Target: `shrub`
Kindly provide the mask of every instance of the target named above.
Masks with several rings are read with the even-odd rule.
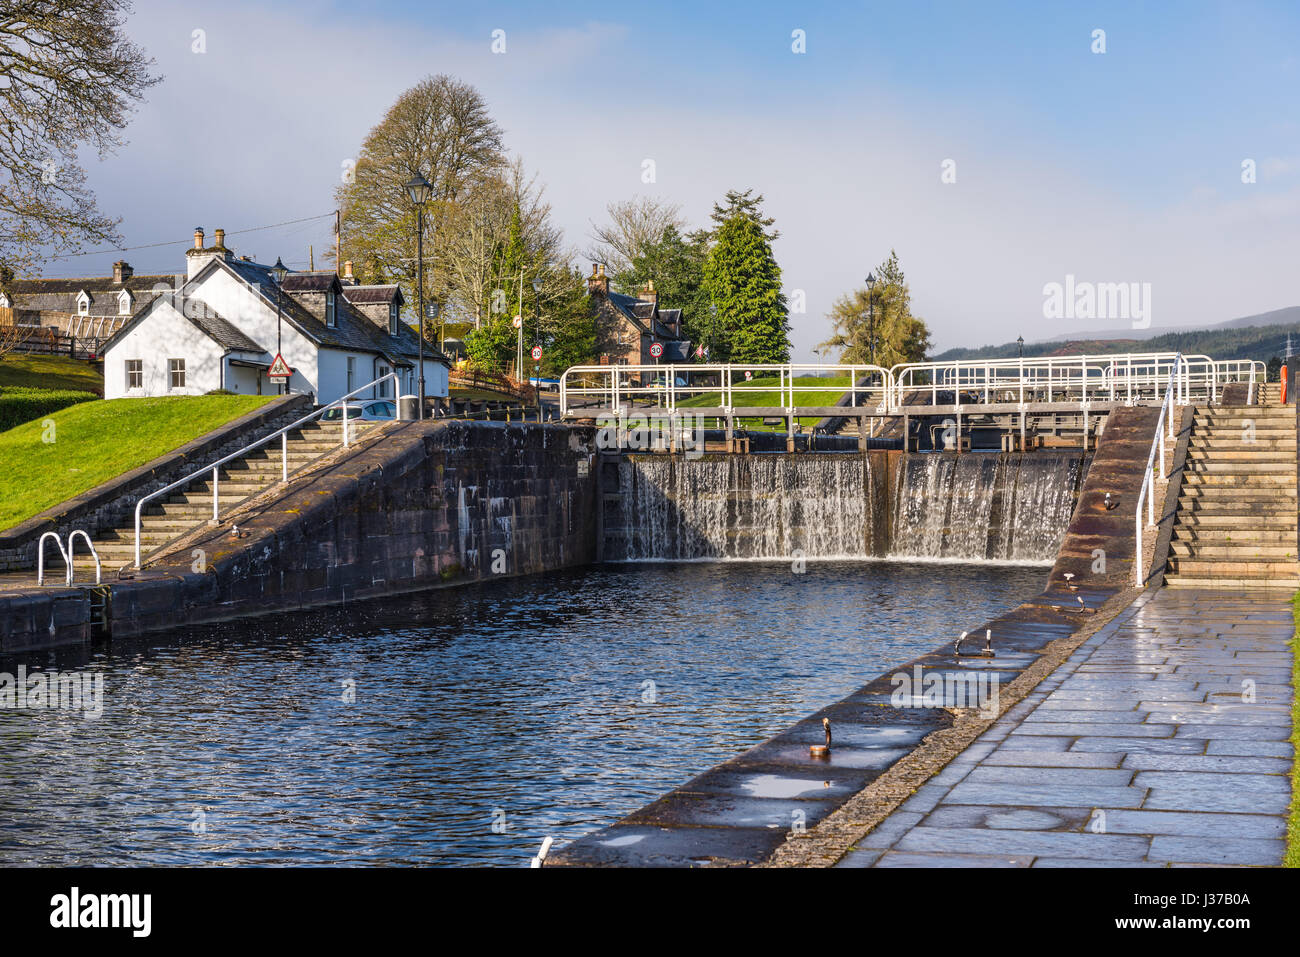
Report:
[[[0,431],[4,431],[32,420],[46,416],[75,404],[97,399],[95,393],[66,390],[49,390],[16,387],[0,389]]]

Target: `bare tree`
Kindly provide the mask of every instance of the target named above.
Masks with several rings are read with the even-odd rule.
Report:
[[[494,301],[500,302],[500,311],[511,316],[537,296],[531,285],[534,279],[542,279],[541,299],[545,301],[563,293],[567,254],[562,248],[562,231],[551,222],[551,208],[535,175],[528,175],[521,159],[515,158],[507,168],[482,179],[469,189],[461,201],[446,209],[439,242],[440,275],[446,280],[441,295],[454,319],[477,327],[490,315]],[[519,210],[523,260],[507,264],[504,254],[510,239],[511,223],[516,206]]]
[[[117,242],[116,220],[100,213],[77,157],[78,146],[89,145],[102,157],[118,147],[130,113],[147,88],[160,81],[148,71],[153,62],[124,36],[124,22],[131,9],[130,0],[5,0],[0,5],[0,261],[19,272],[31,272],[47,251],[59,254],[80,251],[88,242]]]
[[[432,200],[425,209],[426,295],[446,288],[447,279],[439,264],[440,229],[469,191],[489,178],[504,165],[502,131],[491,117],[485,101],[474,87],[446,75],[430,76],[403,93],[365,139],[351,179],[338,187],[344,256],[359,264],[363,281],[400,281],[413,290],[416,273],[416,214],[405,185],[417,174],[423,175],[433,186]]]
[[[679,205],[643,195],[631,200],[610,203],[607,207],[610,223],[598,226],[593,224],[593,244],[583,254],[593,262],[604,262],[612,275],[630,270],[632,261],[645,252],[648,247],[660,241],[666,229],[672,225],[680,231],[685,229],[686,221],[681,215]]]
[[[34,327],[21,325],[16,322],[14,314],[11,309],[0,308],[0,359],[2,359],[20,345],[30,338]]]

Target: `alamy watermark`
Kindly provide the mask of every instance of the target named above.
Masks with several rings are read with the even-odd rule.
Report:
[[[19,665],[16,674],[0,671],[0,709],[14,709],[18,710],[43,709],[82,711],[85,718],[99,718],[103,714],[104,692],[103,674],[99,672],[55,672],[35,671],[29,673],[25,665]]]
[[[671,413],[649,413],[651,414],[621,416],[605,414],[597,418],[597,447],[603,450],[681,452],[688,459],[697,459],[703,456],[705,443],[705,418],[702,414],[686,415]]]
[[[889,676],[894,689],[891,695],[891,705],[900,708],[977,708],[982,718],[993,718],[999,714],[999,681],[997,675],[978,671],[926,671],[918,664],[913,667],[913,672],[899,671]]]
[[[1043,314],[1046,319],[1120,319],[1130,321],[1133,329],[1145,329],[1151,325],[1151,282],[1103,282],[1077,281],[1073,274],[1067,274],[1064,283],[1050,282],[1043,286],[1042,293],[1044,297]]]

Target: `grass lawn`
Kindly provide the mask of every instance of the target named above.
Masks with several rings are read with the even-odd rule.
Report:
[[[0,360],[0,387],[22,387],[53,390],[66,390],[91,392],[103,394],[103,376],[90,363],[61,356],[10,354]]]
[[[53,442],[49,441],[42,418],[0,433],[0,529],[8,528],[124,472],[129,471],[269,402],[276,396],[245,396],[241,395],[145,398],[91,401],[68,407],[47,417],[54,421]]]
[[[850,387],[851,381],[848,376],[832,377],[803,376],[794,378],[794,400],[796,405],[833,406]],[[768,376],[748,381],[733,378],[733,398],[738,409],[747,406],[763,406],[774,407],[783,405],[780,379]],[[718,407],[722,402],[720,391],[700,394],[677,401],[677,407],[683,409],[698,407]],[[738,416],[741,422],[753,429],[762,430],[762,419],[746,419]],[[820,421],[820,417],[801,417],[797,421],[809,428]],[[828,388],[836,391],[813,391],[807,387]]]
[[[1296,755],[1300,755],[1300,694],[1293,700],[1293,727],[1291,741],[1294,750],[1292,776],[1292,800],[1287,832],[1287,847],[1284,859],[1284,867],[1300,867],[1300,769],[1300,764],[1295,763]],[[1292,638],[1293,664],[1293,688],[1300,689],[1300,592],[1296,592],[1292,600],[1296,628]]]

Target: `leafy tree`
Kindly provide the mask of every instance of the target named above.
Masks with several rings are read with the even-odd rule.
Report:
[[[595,361],[597,333],[595,320],[586,291],[586,284],[582,269],[576,268],[567,273],[569,285],[564,294],[556,299],[552,306],[555,320],[543,356],[543,374],[554,378],[572,365],[589,364]]]
[[[838,298],[829,314],[833,327],[833,335],[819,346],[840,350],[839,361],[850,364],[874,364],[888,368],[898,363],[923,361],[931,345],[928,327],[923,320],[911,315],[910,291],[895,252],[891,250],[890,256],[875,270],[876,282],[870,291],[864,286]]]
[[[752,196],[752,188],[742,192],[735,190],[728,190],[721,205],[715,202],[711,217],[713,228],[695,235],[711,243],[716,241],[719,231],[724,224],[736,216],[742,216],[753,219],[762,229],[769,244],[779,238],[779,231],[770,228],[775,220],[770,217],[765,217],[761,208],[764,200],[762,194]]]
[[[512,373],[517,341],[517,331],[513,326],[510,318],[503,315],[494,315],[485,320],[480,326],[470,331],[465,338],[465,352],[472,365],[487,370]]]
[[[124,25],[131,8],[130,0],[62,0],[58,3],[10,0],[0,7],[0,179],[0,263],[20,272],[32,272],[48,249],[59,255],[79,252],[89,242],[119,242],[116,220],[101,214],[78,160],[78,146],[91,145],[102,158],[118,147],[131,109],[160,78],[149,74],[153,61],[125,37]]]
[[[653,280],[662,308],[678,308],[682,310],[683,336],[694,342],[702,342],[707,332],[710,302],[704,287],[704,268],[708,253],[705,244],[698,238],[685,238],[675,225],[669,225],[658,241],[647,245],[631,261],[628,268],[614,277],[614,282],[621,289],[632,295],[649,281]]]
[[[774,258],[761,218],[738,211],[718,227],[716,242],[710,251],[704,267],[704,288],[716,312],[710,316],[716,341],[704,340],[714,361],[781,363],[788,361],[790,351],[788,309],[781,285],[781,271]]]

